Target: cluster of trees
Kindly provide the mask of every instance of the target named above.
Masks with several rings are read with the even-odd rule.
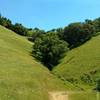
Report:
[[[28,28],[24,27],[22,24],[18,23],[12,24],[11,20],[6,18],[7,17],[4,17],[0,15],[0,25],[1,25],[15,32],[20,35],[26,36],[28,32]]]
[[[21,24],[17,23],[16,23],[13,25],[12,26],[11,30],[15,32],[20,35],[25,36],[27,36],[28,30],[28,29]]]
[[[78,46],[86,41],[92,37],[95,32],[95,28],[90,24],[86,23],[73,23],[64,28],[63,37],[64,35],[64,40],[68,42],[70,46],[70,48],[74,48],[74,47]]]
[[[17,33],[18,34],[25,36],[27,36],[29,40],[33,41],[33,43],[36,39],[37,38],[41,36],[43,34],[49,33],[50,32],[57,33],[60,39],[64,40],[64,41],[68,42],[69,46],[69,48],[73,48],[78,46],[85,42],[93,36],[96,35],[97,32],[100,32],[100,18],[98,18],[94,20],[85,20],[85,22],[81,23],[82,22],[72,23],[70,24],[64,28],[53,29],[47,32],[46,32],[43,30],[41,30],[38,28],[31,29],[30,27],[30,29],[23,26],[22,24],[18,23],[12,24],[11,20],[6,18],[7,17],[4,17],[0,15],[0,25],[1,25]]]
[[[6,18],[7,17],[3,17],[1,14],[0,16],[0,25],[1,25],[15,32],[20,35],[30,37],[31,40],[33,41],[43,33],[46,33],[44,31],[37,28],[31,29],[32,28],[27,28],[21,24],[19,23],[12,24],[12,21],[11,20]]]
[[[27,37],[29,40],[34,42],[33,51],[33,55],[42,62],[51,70],[53,67],[54,66],[58,64],[60,59],[62,58],[66,50],[74,48],[82,44],[93,37],[93,36],[97,35],[98,32],[100,32],[100,18],[98,18],[94,20],[88,20],[88,19],[83,22],[72,23],[67,26],[63,28],[53,29],[49,31],[45,32],[44,30],[41,30],[37,28],[31,29],[25,27],[21,24],[18,23],[12,24],[11,20],[8,19],[0,15],[0,25],[1,25],[15,32],[20,35],[24,36],[28,36]]]
[[[50,33],[44,34],[35,40],[33,48],[33,56],[34,56],[42,62],[47,66],[49,70],[52,70],[53,66],[57,65],[58,64],[60,59],[64,56],[64,54],[68,49],[68,43],[63,40],[60,40],[58,36],[58,35],[53,32],[48,32]]]
[[[37,39],[34,42],[33,51],[33,55],[46,65],[47,65],[47,67],[51,70],[54,66],[58,64],[60,59],[62,58],[66,50],[74,48],[82,44],[93,37],[94,36],[99,34],[96,33],[100,32],[100,18],[94,20],[93,20],[94,21],[90,20],[85,20],[85,22],[80,23],[82,22],[72,23],[70,24],[64,28],[53,29],[47,32],[43,32],[46,34],[42,34],[42,35],[38,37],[37,35]],[[56,37],[55,35],[56,33]],[[55,50],[55,54],[54,52]]]
[[[45,31],[43,30],[38,29],[40,28],[36,28],[32,29],[29,29],[27,35],[29,40],[33,42],[39,37],[43,34],[45,34]]]
[[[7,28],[11,29],[12,25],[12,24],[11,20],[6,18],[6,17],[1,16],[1,13],[0,15],[0,25],[1,25]]]
[[[91,37],[95,36],[96,34],[97,36],[99,31],[100,33],[100,18],[98,18],[94,20],[88,20],[88,19],[84,21],[86,22],[80,22],[72,23],[67,26],[63,28],[53,29],[50,31],[57,33],[58,34],[60,38],[69,43],[69,47],[70,49],[78,46],[82,44],[88,40],[92,38]]]

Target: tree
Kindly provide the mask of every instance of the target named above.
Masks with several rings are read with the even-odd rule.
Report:
[[[33,31],[32,36],[32,40],[33,42],[39,37],[43,34],[45,34],[45,31],[43,30],[37,29],[39,28],[35,28],[31,31]]]
[[[29,40],[33,42],[39,37],[44,34],[45,34],[45,31],[43,30],[37,29],[39,28],[35,28],[31,30],[29,30],[27,35]]]
[[[68,49],[68,44],[64,41],[59,39],[59,38],[56,34],[52,32],[53,33],[48,33],[44,35],[43,35],[39,38],[35,40],[33,48],[33,56],[34,56],[42,62],[47,66],[49,70],[52,70],[53,66],[57,65],[58,64],[60,59],[64,56],[64,54]]]
[[[1,25],[7,28],[11,29],[12,25],[12,23],[10,19],[7,19],[7,18],[0,15],[0,25]]]
[[[93,21],[94,26],[96,30],[96,32],[100,32],[100,17],[96,19]]]
[[[63,35],[64,33],[64,40],[68,42],[70,46],[70,48],[72,48],[78,46],[83,43],[89,39],[90,39],[94,32],[94,28],[91,24],[83,23],[73,23],[71,24],[66,27],[65,27],[64,31]]]
[[[29,30],[22,25],[22,24],[17,23],[14,25],[13,26],[12,30],[18,34],[21,35],[26,36],[28,31]]]
[[[61,40],[62,39],[64,38],[64,34],[62,33],[64,33],[64,29],[62,28],[58,28],[57,27],[56,32]]]

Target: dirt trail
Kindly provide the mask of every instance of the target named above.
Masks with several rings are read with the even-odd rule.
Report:
[[[68,100],[68,94],[65,92],[51,92],[49,93],[50,97],[50,100]]]

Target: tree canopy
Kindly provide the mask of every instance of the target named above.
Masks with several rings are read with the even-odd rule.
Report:
[[[64,33],[63,37],[64,35],[64,40],[68,42],[70,45],[70,47],[75,47],[83,43],[89,39],[91,38],[95,31],[94,27],[90,24],[82,23],[73,23],[71,24],[70,24],[66,27],[64,29]]]
[[[52,70],[53,66],[58,64],[60,59],[64,56],[64,54],[68,49],[68,43],[67,43],[64,41],[59,39],[58,35],[52,32],[50,33],[46,33],[48,34],[43,35],[39,38],[35,40],[33,48],[33,56],[34,56],[42,62],[51,70]]]

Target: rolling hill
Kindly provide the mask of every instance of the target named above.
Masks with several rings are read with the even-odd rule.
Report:
[[[76,48],[72,50],[67,53],[66,52],[66,57],[60,61],[62,62],[57,66],[55,68],[53,71],[53,73],[57,75],[57,76],[62,78],[65,80],[63,81],[68,81],[76,85],[76,86],[80,86],[83,89],[94,89],[96,86],[96,82],[99,78],[100,80],[100,35],[93,37],[92,39],[88,41],[84,44],[79,47]]]
[[[96,100],[96,94],[97,93],[93,92],[88,93],[84,91],[82,92],[77,92],[78,91],[76,90],[80,90],[80,87],[78,87],[71,83],[67,81],[60,81],[64,79],[62,79],[58,78],[52,74],[51,73],[46,67],[41,64],[41,63],[31,56],[32,47],[33,43],[29,42],[26,38],[18,35],[10,30],[7,29],[1,26],[0,27],[0,100],[50,100],[49,96],[49,92],[62,91],[67,91],[68,93],[68,100],[80,100],[80,98],[81,96],[82,100],[87,100],[91,99],[92,100]],[[67,58],[68,59],[72,59],[71,54],[77,51],[77,49],[82,48],[81,46],[75,50],[73,50],[67,54],[67,55],[62,61],[60,65],[59,65],[55,68],[53,74],[54,72],[58,75],[62,75],[67,79],[66,75],[68,74],[67,72],[66,74],[67,67],[64,67],[69,65],[65,64],[66,60],[68,64]],[[97,79],[99,76],[99,72],[97,70],[95,78],[96,77]],[[95,41],[96,41],[95,38],[97,38],[99,42],[99,39],[100,35],[98,38],[96,37],[90,42]],[[86,69],[84,72],[84,73],[90,71],[90,69]],[[69,68],[70,73],[71,71],[72,70],[72,72],[76,69],[71,69]],[[99,65],[98,67],[95,67],[95,70],[99,69]],[[78,74],[75,78],[79,76],[81,74]],[[72,74],[74,75],[76,73],[71,73]],[[77,91],[76,92],[73,92],[72,94],[72,91]],[[69,77],[71,77],[70,74],[69,75]],[[83,47],[84,49],[85,44]],[[87,42],[86,46],[88,44]],[[69,57],[69,58],[67,57],[68,55]],[[65,71],[63,70],[66,69]],[[60,68],[61,66],[61,70]],[[64,75],[63,73],[64,71]],[[88,97],[89,95],[89,99]]]
[[[20,36],[13,32],[1,26],[0,27],[0,100],[49,100],[48,93],[49,91],[66,90],[67,87],[67,89],[74,88],[74,86],[69,84],[69,83],[65,86],[63,82],[62,81],[51,74],[46,67],[45,67],[35,59],[31,56],[32,46],[33,44],[30,42],[24,37]]]

